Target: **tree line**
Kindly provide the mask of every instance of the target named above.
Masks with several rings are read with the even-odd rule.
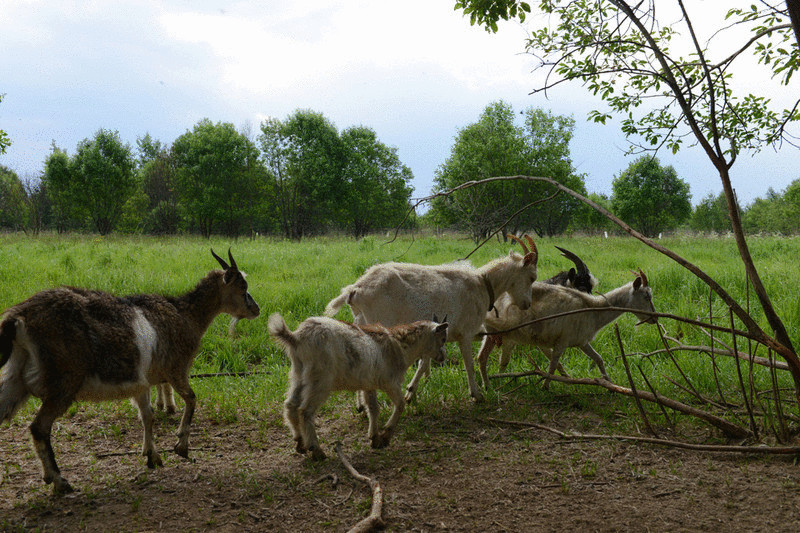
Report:
[[[118,132],[101,129],[92,138],[81,141],[72,155],[53,144],[39,179],[22,181],[12,170],[0,166],[0,226],[35,233],[42,230],[164,234],[185,233],[238,235],[260,233],[295,239],[335,231],[358,237],[395,227],[410,209],[412,171],[400,161],[397,150],[382,143],[372,129],[360,125],[340,131],[319,112],[299,110],[283,120],[272,118],[263,122],[255,139],[228,123],[202,120],[168,146],[147,134],[137,139],[136,150],[121,141]],[[548,176],[595,201],[649,237],[680,228],[703,232],[725,233],[731,229],[724,195],[708,195],[693,210],[689,186],[671,166],[662,166],[655,156],[641,156],[614,178],[611,196],[586,192],[584,175],[574,172],[569,149],[576,121],[533,106],[521,112],[522,124],[517,124],[517,112],[502,100],[490,103],[477,120],[458,131],[449,156],[435,172],[434,192],[445,192],[469,181],[496,176]],[[428,213],[405,222],[466,231],[477,243],[499,229],[508,232],[532,231],[548,237],[570,231],[616,231],[604,216],[566,195],[557,195],[545,184],[522,181],[502,181],[435,199]],[[793,233],[800,231],[800,179],[782,193],[771,191],[741,212],[747,231]]]
[[[92,231],[104,235],[113,232],[160,234],[188,232],[209,236],[214,233],[236,236],[256,232],[278,234],[294,239],[331,231],[341,231],[357,237],[392,226],[404,217],[410,203],[412,171],[398,159],[397,149],[383,144],[372,129],[360,125],[340,131],[319,112],[299,110],[284,120],[268,119],[254,139],[227,123],[203,119],[168,146],[147,134],[137,139],[137,150],[122,142],[118,132],[101,129],[91,138],[81,141],[72,155],[54,144],[45,161],[40,179],[21,181],[14,171],[0,166],[0,226],[38,233],[43,229],[63,231]]]

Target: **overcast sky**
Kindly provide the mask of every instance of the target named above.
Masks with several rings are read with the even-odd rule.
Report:
[[[264,117],[284,119],[299,108],[321,112],[341,130],[358,124],[374,129],[382,143],[397,147],[401,160],[413,170],[415,197],[428,195],[436,168],[448,158],[457,130],[476,121],[488,103],[502,98],[518,111],[534,106],[573,116],[577,125],[571,149],[573,162],[590,192],[610,194],[612,181],[630,162],[617,120],[603,127],[586,121],[588,111],[602,105],[578,85],[553,90],[548,97],[528,94],[537,82],[531,71],[536,62],[524,51],[525,27],[505,23],[496,35],[472,26],[453,8],[454,0],[407,0],[403,2],[310,0],[224,1],[1,0],[0,9],[0,92],[6,95],[0,106],[0,126],[14,142],[0,161],[24,178],[39,176],[52,142],[72,155],[81,139],[91,138],[99,128],[115,130],[135,149],[136,139],[147,133],[168,144],[204,118],[226,122],[256,134]],[[779,191],[800,175],[800,151],[785,145],[778,153],[769,148],[756,157],[742,156],[733,169],[734,186],[744,204],[750,202],[771,187]],[[689,148],[674,157],[665,152],[659,156],[663,164],[671,164],[690,186],[694,202],[721,190],[717,174],[698,148]],[[767,96],[786,99],[787,89]]]

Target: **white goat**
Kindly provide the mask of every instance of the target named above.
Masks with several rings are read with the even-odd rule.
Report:
[[[344,304],[349,304],[356,324],[379,323],[386,326],[408,323],[438,314],[449,316],[448,342],[458,342],[464,362],[471,394],[477,402],[485,399],[476,384],[471,342],[482,329],[487,310],[493,309],[496,298],[508,292],[508,299],[523,310],[531,306],[531,283],[536,280],[538,252],[531,238],[526,236],[531,250],[517,237],[525,252],[524,256],[511,251],[508,256],[497,259],[479,268],[462,263],[435,266],[401,263],[386,263],[373,266],[353,284],[343,288],[340,295],[327,304],[325,314],[332,317]],[[408,386],[406,400],[412,400],[421,376],[429,369],[430,362],[424,359]]]
[[[182,296],[140,295],[117,297],[104,292],[68,287],[45,290],[6,310],[0,322],[0,422],[11,419],[19,407],[32,395],[42,399],[42,404],[30,428],[34,446],[42,464],[45,483],[54,483],[54,491],[59,494],[73,491],[72,486],[60,475],[50,439],[53,422],[66,411],[74,401],[98,401],[129,398],[137,405],[144,430],[143,452],[149,468],[161,467],[162,461],[155,447],[152,434],[153,412],[150,402],[150,387],[167,382],[183,397],[185,407],[178,431],[175,453],[188,457],[190,425],[197,401],[189,382],[188,373],[204,333],[218,313],[227,313],[239,318],[254,318],[259,315],[259,308],[248,292],[245,274],[239,270],[229,250],[230,267],[211,250],[212,254],[224,269],[212,271],[201,280],[193,290]]]
[[[498,316],[493,313],[486,314],[486,327],[489,332],[505,331],[534,320],[581,309],[595,309],[595,311],[578,313],[540,321],[500,334],[487,335],[482,344],[478,357],[480,371],[484,386],[488,387],[487,362],[497,337],[501,337],[502,351],[500,366],[501,372],[507,366],[513,348],[517,345],[535,345],[545,353],[549,360],[548,375],[553,375],[557,367],[563,372],[559,360],[566,348],[578,347],[596,363],[605,379],[609,379],[602,357],[593,348],[590,343],[601,329],[618,318],[624,311],[602,309],[609,307],[623,308],[644,311],[645,313],[632,312],[641,320],[647,323],[655,323],[656,317],[648,313],[655,312],[652,301],[652,292],[645,274],[640,270],[635,280],[601,295],[593,295],[570,288],[537,282],[533,284],[533,305],[526,310],[521,310],[505,297],[497,302]],[[549,378],[545,378],[544,388],[549,385]]]
[[[314,460],[325,459],[325,453],[320,449],[314,426],[314,415],[332,391],[343,390],[362,391],[365,397],[369,423],[369,436],[373,448],[387,447],[405,405],[402,389],[403,380],[407,370],[416,359],[444,361],[448,324],[424,321],[388,328],[378,325],[354,325],[325,317],[313,317],[302,322],[294,332],[290,331],[280,314],[276,313],[269,317],[268,331],[283,348],[291,361],[290,381],[284,408],[284,418],[291,431],[298,453],[311,452]],[[394,405],[393,412],[382,431],[378,432],[378,406],[376,390],[384,390]]]

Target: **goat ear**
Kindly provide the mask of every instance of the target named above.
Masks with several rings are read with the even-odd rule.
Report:
[[[230,268],[228,264],[221,258],[211,249],[212,256],[216,259],[223,268],[223,269],[227,270]]]
[[[643,282],[642,278],[638,276],[635,278],[633,285],[634,290],[637,290],[642,286]]]
[[[443,322],[443,323],[437,325],[436,329],[435,327],[435,332],[438,333],[447,330],[448,326],[448,324],[447,322]]]
[[[523,261],[524,266],[527,266],[531,264],[536,265],[538,261],[538,250],[536,245],[530,237],[526,236],[531,246],[530,251],[524,256]]]
[[[575,268],[570,268],[567,274],[567,278],[570,282],[574,283],[575,278],[577,273],[576,272]]]
[[[231,269],[226,269],[226,270],[223,275],[223,281],[226,285],[230,283],[235,278],[239,271]]]

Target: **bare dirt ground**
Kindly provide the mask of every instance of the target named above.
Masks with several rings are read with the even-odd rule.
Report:
[[[318,424],[328,459],[318,464],[296,454],[276,411],[265,421],[246,417],[231,423],[217,422],[199,407],[192,433],[190,461],[171,453],[178,416],[160,416],[156,428],[157,442],[166,461],[162,469],[148,470],[138,453],[142,430],[131,412],[98,416],[83,409],[57,423],[53,439],[61,469],[77,492],[57,498],[41,480],[40,467],[30,444],[25,415],[0,429],[0,530],[58,531],[345,531],[369,513],[371,498],[369,488],[349,476],[334,452],[334,441],[341,439],[347,456],[360,473],[377,478],[384,492],[384,517],[388,531],[797,531],[800,523],[800,469],[791,458],[705,453],[614,441],[582,441],[562,439],[552,433],[491,422],[490,417],[510,417],[492,404],[477,406],[465,401],[462,405],[447,405],[435,414],[408,409],[389,448],[371,451],[366,442],[366,421],[347,407],[321,417]],[[528,411],[534,421],[564,430],[605,433],[600,417],[558,401],[548,404],[516,405],[514,411],[520,421]]]

